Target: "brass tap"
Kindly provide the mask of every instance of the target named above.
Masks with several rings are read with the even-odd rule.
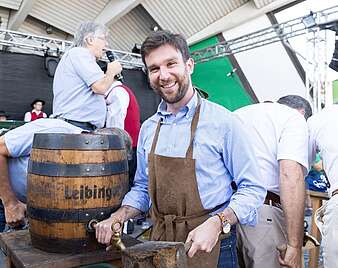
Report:
[[[122,241],[121,237],[121,233],[120,231],[116,231],[114,230],[114,226],[115,224],[119,224],[119,226],[118,230],[122,229],[123,226],[121,222],[113,222],[111,226],[111,229],[113,233],[110,244],[112,244],[106,248],[107,251],[113,249],[111,248],[116,247],[121,250],[125,250],[126,248],[126,247]]]
[[[126,248],[124,244],[121,239],[121,233],[119,232],[114,232],[114,233],[111,240],[111,244],[114,245],[121,250],[125,250]]]

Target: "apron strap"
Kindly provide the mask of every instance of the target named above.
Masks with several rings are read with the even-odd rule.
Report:
[[[159,135],[159,133],[162,121],[162,117],[158,122],[155,133],[154,138],[152,144],[151,150],[150,153],[153,154],[155,153],[155,150]]]
[[[194,116],[193,117],[191,125],[191,130],[190,143],[186,154],[186,158],[191,159],[193,158],[193,143],[199,119],[201,104],[201,98],[198,93],[197,96],[198,100]]]

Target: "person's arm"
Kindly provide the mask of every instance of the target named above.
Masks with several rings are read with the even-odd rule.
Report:
[[[304,219],[305,188],[304,173],[307,168],[308,170],[308,135],[309,137],[308,128],[305,119],[297,112],[287,120],[279,138],[277,148],[277,159],[279,162],[279,182],[281,203],[285,217],[287,234],[287,244],[285,254],[283,253],[279,258],[280,265],[285,265],[289,267],[301,267],[301,250],[303,237]]]
[[[30,112],[26,112],[24,117],[24,121],[26,122],[30,122],[31,120],[31,113]]]
[[[47,118],[47,114],[43,112],[43,118]]]
[[[237,192],[231,197],[229,205],[223,212],[230,224],[235,224],[239,221],[245,224],[255,224],[257,215],[257,208],[262,205],[266,195],[266,191],[261,180],[260,172],[255,164],[255,157],[249,139],[250,136],[244,128],[243,124],[239,121],[237,117],[231,117],[230,130],[225,133],[223,149],[221,156],[225,166],[236,183],[238,187]],[[186,241],[193,241],[192,245],[187,255],[191,257],[199,250],[210,252],[217,242],[221,228],[221,222],[217,215],[209,218],[202,224],[190,232]]]
[[[186,242],[192,242],[192,245],[188,252],[188,257],[193,257],[197,251],[201,250],[209,253],[213,249],[217,242],[219,236],[221,232],[221,222],[218,216],[214,215],[206,220],[206,221],[190,232],[187,237]],[[226,218],[232,226],[238,222],[237,216],[231,208],[226,208],[223,212]]]
[[[280,172],[280,191],[281,203],[286,220],[287,236],[287,249],[284,258],[280,257],[280,263],[283,265],[290,265],[290,267],[300,267],[301,261],[301,251],[303,239],[304,221],[304,213],[305,191],[304,174],[302,165],[292,160],[279,160]]]
[[[22,222],[25,217],[26,205],[21,202],[17,199],[15,194],[12,189],[10,184],[8,172],[8,164],[7,160],[10,155],[7,148],[5,144],[4,137],[0,137],[0,198],[4,206],[5,212],[6,221],[8,225],[14,226]]]
[[[225,165],[237,187],[237,191],[231,196],[229,206],[224,212],[229,219],[228,219],[232,225],[238,221],[239,223],[254,226],[257,221],[257,210],[263,203],[266,196],[266,191],[264,178],[262,178],[256,159],[251,139],[253,132],[249,131],[248,127],[243,125],[236,115],[233,115],[232,126],[230,130],[224,138],[224,148],[223,157]]]
[[[109,245],[112,237],[113,235],[113,229],[115,233],[116,232],[121,232],[122,230],[122,224],[126,221],[143,213],[139,210],[135,208],[128,206],[123,206],[120,208],[107,219],[98,223],[95,227],[96,231],[96,238],[98,242],[104,244]]]
[[[128,107],[129,105],[129,96],[125,89],[123,87],[117,86],[106,96],[107,112],[107,118],[106,127],[117,127],[123,129],[124,129],[124,125]]]
[[[117,61],[111,62],[107,64],[107,70],[105,75],[96,62],[95,58],[88,49],[76,47],[71,49],[67,54],[77,75],[85,82],[87,86],[91,88],[94,93],[97,94],[104,95],[105,93],[110,87],[115,80],[115,76],[122,71],[122,65]]]
[[[150,199],[148,191],[148,182],[147,159],[147,154],[144,148],[147,124],[145,122],[141,129],[139,141],[137,148],[137,163],[138,163],[134,181],[134,185],[131,190],[127,193],[122,202],[121,208],[116,212],[112,214],[110,218],[97,224],[96,229],[96,237],[99,242],[105,244],[109,243],[112,236],[112,232],[111,227],[113,223],[114,225],[114,230],[117,231],[119,226],[114,224],[120,222],[118,223],[124,222],[131,218],[148,211],[150,206]]]
[[[129,95],[123,87],[118,87],[116,92],[116,96],[118,99],[120,109],[119,116],[118,120],[120,125],[124,126],[124,122],[127,114],[127,110],[129,105],[130,100]]]
[[[122,65],[117,61],[115,61],[107,64],[107,70],[105,76],[91,84],[91,87],[94,93],[102,95],[104,95],[106,92],[115,81],[115,76],[120,73],[121,73],[122,69]]]

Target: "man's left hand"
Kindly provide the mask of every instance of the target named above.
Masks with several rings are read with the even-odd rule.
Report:
[[[190,249],[187,253],[189,257],[193,257],[198,250],[204,251],[209,253],[213,249],[217,242],[221,231],[221,222],[217,215],[212,217],[211,217],[202,224],[197,227],[189,233],[187,238],[186,243],[192,241],[192,244]]]
[[[280,254],[279,258],[279,262],[281,265],[281,267],[298,268],[302,267],[301,266],[301,249],[300,247],[298,248],[287,245],[286,249],[287,250],[282,253],[284,254]]]

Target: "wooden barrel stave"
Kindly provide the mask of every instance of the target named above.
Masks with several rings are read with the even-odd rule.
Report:
[[[33,246],[49,252],[72,253],[94,250],[100,247],[95,238],[95,233],[88,232],[87,227],[88,222],[92,219],[102,220],[106,218],[119,207],[128,188],[128,177],[127,154],[120,137],[111,135],[75,134],[62,134],[58,137],[50,134],[39,134],[35,136],[30,161],[27,188],[27,196],[28,202],[27,211],[30,223],[30,232]],[[48,150],[48,140],[54,143]],[[76,141],[72,149],[72,139]],[[81,149],[81,142],[85,145]],[[94,148],[89,148],[91,143]],[[66,143],[63,149],[63,141]]]

